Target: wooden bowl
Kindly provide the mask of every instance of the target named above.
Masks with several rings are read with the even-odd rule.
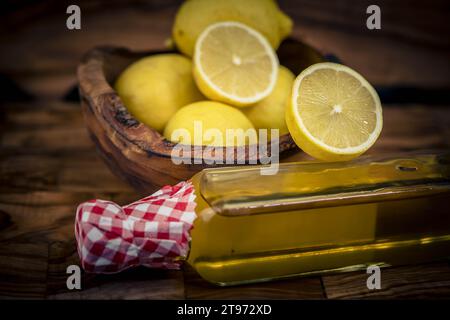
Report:
[[[140,58],[154,54],[173,52],[174,51],[132,52],[124,48],[110,47],[99,47],[88,52],[83,58],[78,68],[78,77],[82,109],[88,130],[100,153],[114,173],[128,181],[134,188],[143,193],[150,193],[167,184],[175,184],[180,181],[188,179],[201,170],[211,166],[202,161],[198,148],[192,148],[191,164],[174,164],[171,159],[171,154],[174,144],[167,140],[157,131],[141,123],[130,115],[113,87],[114,82],[121,72],[130,64]],[[294,39],[289,39],[282,43],[277,53],[281,64],[287,67],[296,74],[311,64],[322,61],[322,56],[312,48]],[[239,160],[248,163],[260,160],[260,154],[247,146],[240,150],[234,149],[235,163]],[[285,155],[299,151],[289,134],[280,137],[279,151],[281,162]],[[241,151],[245,158],[237,159]],[[221,154],[227,154],[224,147]],[[270,156],[270,141],[268,147]]]

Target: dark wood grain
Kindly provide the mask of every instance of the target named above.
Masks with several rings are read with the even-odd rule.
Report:
[[[183,272],[177,271],[153,270],[142,268],[126,271],[116,275],[91,275],[87,274],[83,275],[82,290],[69,291],[65,286],[65,263],[50,264],[53,272],[50,276],[49,284],[53,284],[52,291],[48,291],[47,299],[105,299],[127,299],[131,300],[142,299],[162,300],[171,299],[185,299],[184,292]]]
[[[42,299],[46,297],[48,254],[48,246],[46,243],[16,242],[1,242],[0,247],[0,299],[13,298]]]
[[[373,31],[367,29],[366,24],[367,15],[366,8],[375,2],[368,0],[356,1],[347,0],[341,1],[315,1],[301,0],[299,1],[285,1],[282,5],[287,11],[292,13],[296,26],[294,33],[309,44],[323,52],[331,53],[339,57],[342,62],[350,66],[365,76],[372,83],[376,85],[383,85],[406,84],[414,86],[427,87],[435,86],[449,88],[450,84],[449,69],[450,64],[449,59],[450,42],[447,36],[444,40],[441,35],[450,33],[448,22],[449,12],[449,5],[447,1],[431,0],[426,5],[421,1],[402,0],[396,1],[382,0],[375,3],[381,8],[382,22],[382,29]]]
[[[392,268],[385,268],[381,269],[381,290],[368,290],[366,282],[369,275],[362,271],[361,272],[324,276],[323,280],[326,296],[331,299],[385,299],[389,298],[402,299],[434,299],[438,298],[445,299],[450,299],[450,267],[448,263],[439,263],[417,266],[408,266]]]
[[[218,287],[207,282],[200,277],[190,266],[186,265],[184,269],[185,277],[185,295],[186,299],[273,299],[322,299],[325,297],[323,293],[321,281],[320,277],[300,278],[294,278],[272,282],[253,284],[231,287]]]

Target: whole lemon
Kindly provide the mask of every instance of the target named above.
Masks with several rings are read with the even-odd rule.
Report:
[[[189,56],[192,56],[197,38],[206,27],[211,24],[222,21],[237,21],[246,24],[264,35],[268,40],[274,49],[278,48],[280,42],[292,32],[292,20],[280,10],[275,0],[190,0],[184,2],[179,9],[176,16],[172,31],[175,42],[180,51]]]
[[[256,129],[268,129],[270,135],[270,129],[279,129],[279,134],[282,135],[289,132],[285,120],[285,110],[289,104],[292,90],[293,83],[295,78],[294,74],[290,70],[283,66],[280,66],[279,68],[277,81],[273,90],[270,95],[254,105],[243,109],[243,111],[252,122]]]
[[[169,140],[175,143],[180,143],[190,145],[227,146],[238,146],[248,144],[250,135],[256,139],[256,131],[248,118],[238,109],[222,103],[211,101],[202,101],[190,104],[178,110],[172,118],[168,122],[164,131],[164,136]],[[243,139],[236,139],[234,134],[240,132],[248,135]],[[227,135],[232,138],[227,139]]]
[[[189,59],[179,54],[159,54],[140,59],[126,68],[116,81],[115,87],[119,95],[130,113],[140,121],[148,126],[161,132],[169,119],[178,109],[187,104],[204,99],[202,95],[195,85],[192,74],[192,64]]]

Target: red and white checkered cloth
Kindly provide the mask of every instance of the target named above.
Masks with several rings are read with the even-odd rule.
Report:
[[[182,182],[174,186],[165,186],[154,194],[123,207],[118,206],[115,202],[100,200],[91,200],[78,205],[75,222],[75,231],[78,252],[82,266],[87,272],[102,273],[115,273],[133,266],[141,265],[154,268],[179,269],[182,262],[187,256],[189,249],[190,234],[196,215],[194,210],[196,205],[195,200],[194,188],[190,182]]]

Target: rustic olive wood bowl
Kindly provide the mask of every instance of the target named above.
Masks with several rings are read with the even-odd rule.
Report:
[[[88,130],[100,153],[114,173],[122,177],[140,192],[147,193],[152,192],[166,184],[174,184],[182,180],[188,179],[201,170],[212,165],[205,165],[205,158],[200,164],[196,164],[195,158],[201,159],[201,153],[196,149],[192,148],[191,164],[174,164],[171,159],[171,154],[174,144],[168,141],[157,131],[141,123],[131,116],[113,88],[113,84],[120,73],[131,63],[142,57],[154,54],[172,52],[174,51],[132,52],[124,48],[110,47],[99,47],[88,52],[83,58],[78,68],[78,76],[81,102],[85,120]],[[281,64],[287,67],[296,74],[311,64],[324,60],[317,51],[294,39],[290,39],[283,42],[277,53]],[[260,154],[249,147],[240,147],[245,150],[234,150],[234,163],[243,162],[248,163],[260,160]],[[279,148],[281,162],[287,154],[299,151],[288,133],[280,137]],[[268,142],[268,151],[270,156],[270,142]],[[227,150],[223,149],[221,153],[225,155]]]

